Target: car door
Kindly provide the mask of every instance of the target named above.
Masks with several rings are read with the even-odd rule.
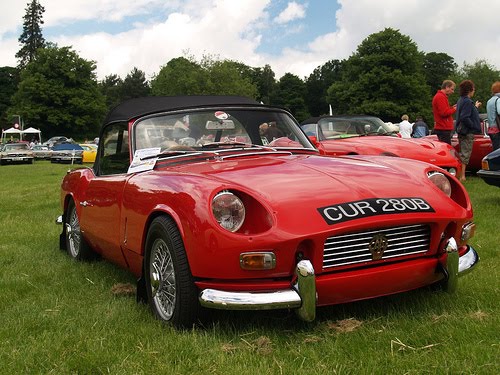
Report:
[[[125,261],[121,247],[121,240],[123,233],[121,216],[123,192],[126,181],[131,177],[127,173],[130,162],[128,144],[128,132],[126,123],[117,123],[107,126],[103,131],[98,152],[99,154],[94,167],[96,176],[90,181],[85,193],[86,200],[81,203],[81,227],[85,237],[102,256],[118,264],[125,265]]]

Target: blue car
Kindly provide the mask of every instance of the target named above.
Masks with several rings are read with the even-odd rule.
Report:
[[[498,149],[485,156],[482,160],[482,169],[477,172],[477,175],[483,179],[486,183],[495,186],[500,187],[500,149]]]
[[[80,145],[72,143],[68,143],[64,142],[66,143],[62,143],[55,145],[52,149],[52,153],[50,159],[52,163],[69,163],[73,164],[75,163],[82,164],[83,153],[83,149]]]

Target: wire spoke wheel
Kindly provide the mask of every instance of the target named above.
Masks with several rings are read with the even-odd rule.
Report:
[[[96,255],[87,243],[82,235],[80,224],[80,222],[75,204],[72,200],[68,205],[66,213],[65,231],[66,243],[66,248],[69,255],[74,259],[84,261],[89,261],[95,259]]]
[[[150,278],[151,282],[151,291],[154,303],[162,319],[167,320],[171,319],[175,308],[176,296],[176,282],[174,266],[171,254],[167,244],[161,239],[157,239],[154,243],[151,252]]]
[[[148,230],[145,249],[144,272],[148,301],[151,309],[156,318],[170,323],[179,328],[190,327],[198,321],[200,309],[198,298],[198,291],[194,283],[187,258],[183,241],[176,224],[172,219],[166,216],[160,216],[153,220]]]
[[[68,221],[66,224],[66,233],[68,249],[69,254],[74,258],[78,258],[81,248],[81,234],[80,225],[76,210],[73,204],[70,210]]]

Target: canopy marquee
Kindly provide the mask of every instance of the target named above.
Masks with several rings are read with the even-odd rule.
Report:
[[[10,128],[6,130],[2,130],[1,143],[5,143],[6,142],[6,138],[9,134],[10,136],[17,135],[18,135],[20,141],[23,137],[23,135],[28,134],[37,134],[39,139],[40,144],[41,142],[41,131],[37,129],[31,127],[24,130],[20,130],[13,127]]]

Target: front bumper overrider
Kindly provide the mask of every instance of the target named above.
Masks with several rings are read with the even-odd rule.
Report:
[[[294,309],[301,320],[308,321],[315,320],[317,299],[316,284],[316,277],[312,263],[308,260],[302,260],[297,265],[295,270],[296,280],[290,289],[262,292],[255,292],[225,291],[211,288],[202,290],[199,296],[199,300],[202,306],[207,308],[231,310],[259,310],[282,309]],[[456,290],[458,277],[468,273],[475,267],[479,260],[478,254],[472,247],[468,245],[465,253],[459,257],[458,247],[454,238],[450,238],[444,248],[446,259],[445,264],[438,262],[437,273],[444,274],[443,286],[446,291],[451,292]]]

